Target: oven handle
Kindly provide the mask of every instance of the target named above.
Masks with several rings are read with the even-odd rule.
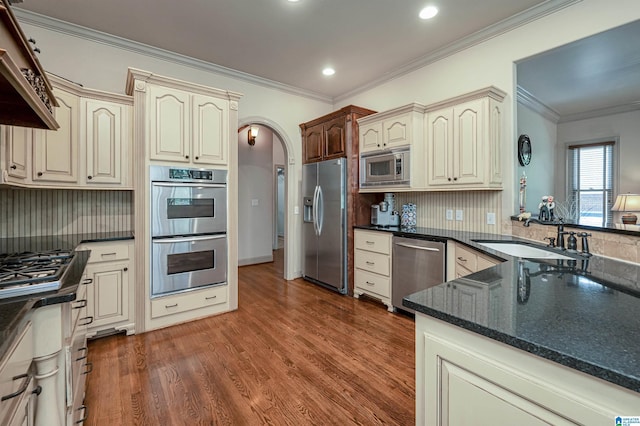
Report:
[[[226,234],[218,234],[220,235],[202,236],[197,236],[169,238],[156,239],[152,239],[152,243],[173,243],[186,242],[197,241],[210,240],[226,238]]]
[[[152,186],[169,187],[197,187],[202,186],[212,188],[226,188],[227,184],[220,184],[198,183],[180,183],[158,182],[152,182]]]

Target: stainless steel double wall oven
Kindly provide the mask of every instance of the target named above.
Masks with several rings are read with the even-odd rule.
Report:
[[[150,166],[151,192],[151,298],[190,290],[196,288],[227,283],[227,170],[196,169],[167,166]]]

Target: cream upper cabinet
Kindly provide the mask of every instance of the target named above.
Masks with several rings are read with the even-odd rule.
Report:
[[[193,162],[205,164],[227,164],[227,143],[229,136],[228,117],[229,101],[199,94],[194,94],[192,97],[193,126],[192,130],[193,152]]]
[[[359,129],[359,137],[360,143],[359,148],[361,154],[373,151],[386,150],[405,147],[411,147],[414,142],[420,146],[422,142],[424,105],[416,103],[408,105],[384,112],[374,114],[358,119]]]
[[[152,160],[190,163],[190,130],[191,114],[190,93],[181,90],[160,86],[151,85],[148,90],[149,122],[149,156]]]
[[[435,190],[502,189],[501,156],[502,112],[501,102],[506,94],[493,87],[441,103],[427,109],[426,120],[426,141],[427,189]]]
[[[228,99],[221,99],[162,86],[150,85],[148,92],[150,109],[149,114],[149,160],[201,164],[226,164],[229,135],[228,119],[229,103]]]
[[[6,126],[2,128],[2,135],[4,142],[5,160],[2,169],[5,170],[5,181],[21,184],[28,182],[30,176],[31,162],[31,147],[33,139],[33,128]]]
[[[34,182],[51,182],[67,184],[77,184],[79,173],[78,151],[79,115],[79,98],[74,94],[58,89],[53,90],[59,105],[54,111],[54,117],[60,126],[59,130],[34,130],[33,156],[33,163],[32,178]]]
[[[114,186],[118,187],[125,186],[131,186],[130,179],[130,160],[129,149],[131,142],[131,106],[119,103],[94,99],[82,98],[81,103],[81,108],[83,116],[81,133],[86,144],[86,172],[83,184],[91,186],[95,185],[105,187]]]

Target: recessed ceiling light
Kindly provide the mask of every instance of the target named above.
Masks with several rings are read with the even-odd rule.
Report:
[[[333,68],[329,67],[328,67],[324,69],[323,68],[322,74],[326,76],[331,76],[335,74],[335,70]]]
[[[438,9],[434,6],[427,6],[420,11],[419,16],[421,19],[425,20],[430,19],[434,17],[438,14]]]
[[[290,2],[294,3],[300,1],[298,0],[287,0]]]

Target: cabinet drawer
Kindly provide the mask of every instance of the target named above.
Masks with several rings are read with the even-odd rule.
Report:
[[[21,334],[17,336],[16,340],[7,352],[4,360],[0,361],[0,396],[5,397],[15,393],[27,387],[32,379],[29,370],[34,354],[33,336],[32,325],[29,321],[24,328]],[[13,412],[16,410],[22,399],[20,397],[24,392],[14,397],[0,402],[0,424],[4,425]]]
[[[477,254],[477,271],[480,271],[491,267],[496,265],[501,262],[488,257],[481,254]]]
[[[456,256],[456,264],[462,266],[472,272],[477,271],[477,255],[472,249],[468,249],[458,244],[457,243],[455,252]]]
[[[357,268],[355,271],[354,279],[355,287],[366,291],[374,293],[386,298],[390,297],[390,279],[388,276],[384,276],[365,271]]]
[[[360,250],[355,250],[355,267],[367,271],[387,276],[390,276],[390,257],[387,255],[376,253]]]
[[[151,317],[156,318],[187,311],[223,303],[227,302],[227,285],[223,285],[201,290],[187,292],[183,294],[158,298],[151,301]]]
[[[365,250],[389,255],[391,252],[391,234],[384,232],[374,232],[360,231],[356,230],[354,238],[355,249]]]
[[[93,263],[120,260],[129,260],[129,242],[119,244],[109,243],[89,243],[81,244],[76,250],[80,251],[83,250],[91,250],[91,254],[88,263]]]

